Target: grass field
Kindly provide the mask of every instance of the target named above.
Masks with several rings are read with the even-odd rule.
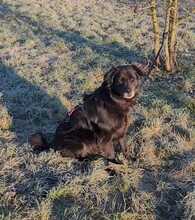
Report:
[[[146,59],[152,56],[152,47],[153,39],[149,9],[135,10],[131,1],[65,0],[0,0],[0,220],[78,220],[82,219],[101,220],[177,220],[182,219],[195,220],[195,42],[195,33],[192,1],[181,1],[178,32],[178,71],[174,74],[168,74],[162,71],[155,71],[150,79],[144,80],[143,89],[137,104],[130,114],[131,122],[128,133],[128,142],[132,158],[136,158],[127,164],[115,167],[117,174],[111,177],[105,170],[104,161],[100,159],[81,163],[72,159],[62,158],[59,154],[52,151],[42,153],[38,155],[34,154],[28,142],[28,136],[34,132],[41,130],[51,138],[58,123],[73,106],[81,102],[83,93],[93,91],[101,82],[103,74],[113,65],[129,63]],[[141,0],[143,8],[149,5]]]

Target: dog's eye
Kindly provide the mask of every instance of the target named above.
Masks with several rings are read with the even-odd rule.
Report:
[[[123,84],[127,81],[126,79],[122,77],[122,79],[121,77],[119,81],[122,85]]]
[[[135,78],[131,76],[130,78],[129,76],[129,81],[132,82],[136,81],[135,80]]]

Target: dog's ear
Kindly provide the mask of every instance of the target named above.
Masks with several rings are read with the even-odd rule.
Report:
[[[136,71],[138,75],[143,76],[148,76],[149,74],[149,65],[145,64],[138,63],[134,63],[130,66],[132,66],[135,71]]]
[[[115,76],[118,70],[116,67],[112,67],[104,76],[104,82],[110,85],[112,84]]]

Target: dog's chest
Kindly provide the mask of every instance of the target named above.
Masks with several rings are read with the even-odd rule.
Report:
[[[128,122],[127,117],[126,115],[122,117],[118,117],[116,121],[115,120],[115,125],[113,134],[113,138],[119,138],[124,136],[127,130]]]
[[[127,116],[126,114],[122,114],[117,112],[111,111],[106,110],[108,109],[104,109],[105,111],[100,117],[106,126],[109,128],[110,132],[114,139],[115,138],[119,138],[123,136],[126,132],[128,123]]]

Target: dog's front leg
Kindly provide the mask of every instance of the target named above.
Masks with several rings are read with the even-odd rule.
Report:
[[[120,147],[125,158],[127,159],[129,155],[127,144],[126,138],[125,137],[121,137],[123,138],[120,138],[118,142],[119,142]]]
[[[117,164],[123,164],[123,162],[119,160],[116,156],[113,144],[114,143],[110,142],[106,144],[105,144],[102,150],[101,155],[105,158],[106,158],[107,161],[110,162]]]

